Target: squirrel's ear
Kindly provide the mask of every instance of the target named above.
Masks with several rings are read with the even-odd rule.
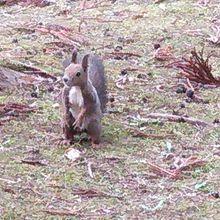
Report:
[[[84,56],[82,61],[82,65],[84,72],[87,72],[88,66],[88,62],[89,54],[88,54]]]
[[[72,54],[71,63],[72,63],[76,64],[77,62],[77,50],[75,47],[72,52]]]

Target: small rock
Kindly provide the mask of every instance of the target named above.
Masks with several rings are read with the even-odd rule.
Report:
[[[120,42],[124,42],[125,39],[123,37],[119,37],[118,40]]]
[[[153,45],[154,49],[156,50],[161,47],[161,45],[157,43]]]
[[[76,149],[71,148],[69,149],[68,149],[64,155],[65,157],[72,161],[74,161],[81,157],[81,152],[80,151]]]
[[[54,91],[54,87],[53,86],[49,86],[48,88],[48,92],[53,92]]]
[[[182,85],[180,86],[176,89],[176,93],[181,94],[182,93],[186,93],[187,89],[183,86]]]
[[[218,119],[214,119],[213,123],[217,124],[220,123],[220,120]]]
[[[211,192],[211,195],[215,198],[220,198],[219,192]]]
[[[128,74],[127,70],[122,70],[120,74],[123,75],[127,75]]]
[[[130,110],[130,108],[126,107],[124,107],[123,110],[123,112],[129,112]]]
[[[187,97],[192,98],[194,97],[194,91],[190,89],[186,92]]]
[[[123,47],[121,46],[116,46],[115,51],[119,51],[123,50]]]
[[[208,100],[204,100],[203,103],[205,104],[209,104],[211,102]]]
[[[32,92],[31,95],[31,97],[36,98],[38,98],[38,93],[36,92]]]
[[[144,103],[148,103],[146,102],[148,101],[146,97],[143,97],[142,100]]]
[[[146,79],[148,77],[146,76],[148,75],[144,74],[141,73],[137,75],[137,78],[142,79]]]
[[[180,106],[180,108],[185,108],[186,107],[184,103],[181,103]]]
[[[12,41],[12,43],[18,43],[18,39],[16,38],[15,37]]]
[[[174,165],[170,165],[169,169],[171,170],[175,170],[176,168],[176,166]]]
[[[109,100],[111,103],[115,101],[114,97],[110,97]]]

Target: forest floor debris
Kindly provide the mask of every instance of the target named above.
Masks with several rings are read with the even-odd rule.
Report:
[[[182,74],[177,80],[177,68],[165,68],[172,62],[181,59],[191,51],[196,47],[198,53],[204,45],[204,61],[211,54],[210,60],[204,69],[209,72],[208,66],[212,65],[211,74],[218,81],[220,65],[220,49],[217,43],[217,32],[208,28],[219,24],[218,13],[220,9],[219,1],[194,1],[190,0],[168,1],[142,0],[126,1],[122,0],[76,1],[61,0],[57,1],[48,0],[50,4],[45,7],[38,7],[34,4],[26,5],[21,3],[0,6],[1,21],[0,26],[0,106],[10,103],[26,105],[28,113],[18,112],[19,117],[12,116],[4,116],[5,110],[1,107],[3,126],[0,126],[0,215],[2,219],[60,219],[64,218],[103,219],[140,219],[204,219],[220,219],[218,194],[220,185],[219,153],[220,87],[196,82]],[[108,81],[108,90],[111,95],[108,111],[115,114],[106,113],[103,119],[103,147],[96,150],[90,148],[88,141],[82,141],[85,135],[77,136],[71,147],[83,153],[75,162],[64,158],[68,145],[57,146],[54,142],[54,138],[61,140],[62,132],[60,123],[61,117],[58,100],[64,68],[62,64],[64,59],[69,56],[74,45],[83,53],[95,53],[103,57]],[[186,84],[186,91],[180,93],[174,92],[180,82]],[[46,166],[27,164],[34,163],[34,159],[47,162]],[[164,116],[151,118],[145,116],[158,112]],[[184,123],[178,123],[183,117],[194,120]],[[40,149],[40,157],[30,157],[36,154],[34,149]],[[194,101],[193,96],[201,97],[204,101]],[[176,123],[169,123],[169,117],[175,117]],[[11,105],[17,111],[24,109]],[[178,177],[173,173],[180,168]],[[211,41],[207,40],[211,35],[215,36]],[[207,75],[200,66],[201,74]],[[7,121],[9,117],[16,119]],[[196,76],[192,73],[191,78]]]

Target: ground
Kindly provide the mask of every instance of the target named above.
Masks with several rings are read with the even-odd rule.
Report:
[[[73,162],[64,157],[65,152],[69,147],[56,145],[54,140],[62,135],[60,124],[61,116],[57,103],[57,92],[48,92],[40,87],[39,98],[31,97],[31,90],[19,89],[1,93],[0,103],[13,102],[33,105],[40,110],[23,117],[9,121],[0,127],[0,211],[1,219],[148,219],[220,219],[220,200],[211,195],[213,191],[218,193],[220,189],[220,176],[219,143],[220,131],[218,126],[199,127],[191,124],[163,121],[159,119],[146,119],[147,114],[154,112],[169,113],[176,111],[211,123],[220,117],[220,89],[201,89],[196,93],[208,102],[204,103],[186,102],[186,95],[176,93],[178,71],[164,66],[170,61],[161,62],[153,59],[154,44],[158,43],[163,47],[172,46],[172,56],[177,58],[189,54],[192,48],[205,48],[206,53],[214,51],[215,55],[211,60],[213,67],[213,74],[218,74],[220,66],[220,47],[207,41],[211,26],[220,20],[219,13],[220,9],[219,1],[214,0],[207,3],[195,0],[162,1],[158,3],[144,0],[132,1],[128,0],[108,1],[95,5],[92,0],[86,3],[83,10],[81,1],[68,1],[60,0],[46,7],[27,6],[21,5],[1,6],[0,41],[0,63],[11,60],[33,65],[57,76],[62,76],[62,60],[70,54],[72,42],[79,47],[80,51],[93,52],[103,57],[108,81],[108,92],[110,97],[114,97],[114,102],[108,106],[111,113],[106,114],[103,120],[103,145],[101,149],[93,150],[88,142],[81,142],[79,136],[72,148],[82,151],[82,158]],[[161,176],[153,171],[147,163],[152,163],[169,170],[176,157],[185,158],[193,156],[206,161],[205,165],[184,171],[179,179],[173,179],[168,176]],[[70,29],[70,42],[55,35],[32,29],[48,25],[60,25]],[[149,134],[165,134],[164,139],[134,137],[127,127],[138,128]],[[122,89],[115,86],[121,71],[129,67],[128,74],[129,80]],[[82,196],[74,193],[76,188],[89,189],[105,193],[97,196]],[[45,166],[20,163],[24,158],[35,156],[46,162]],[[114,51],[133,53],[126,59],[115,59]],[[93,177],[89,171],[90,163]],[[179,108],[184,102],[185,108]],[[68,43],[59,45],[60,41]]]

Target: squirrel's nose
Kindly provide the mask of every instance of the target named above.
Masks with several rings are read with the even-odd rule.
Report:
[[[65,83],[68,82],[68,78],[67,77],[63,77],[63,80]]]

